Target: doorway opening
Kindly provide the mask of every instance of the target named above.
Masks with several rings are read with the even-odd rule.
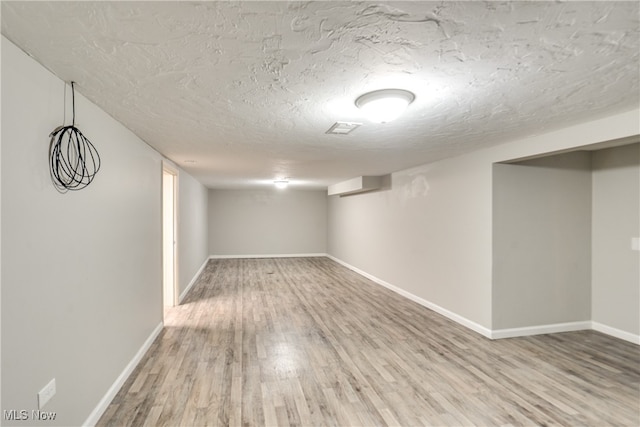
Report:
[[[163,164],[162,187],[162,218],[163,272],[163,304],[165,309],[177,305],[177,271],[176,264],[177,220],[176,216],[177,210],[177,171],[167,164]]]

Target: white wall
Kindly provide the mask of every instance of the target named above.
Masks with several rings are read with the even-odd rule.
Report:
[[[492,327],[492,272],[493,264],[492,253],[492,167],[494,163],[572,148],[578,146],[636,135],[640,132],[640,111],[634,110],[548,133],[496,146],[464,155],[392,174],[392,185],[390,190],[341,198],[331,197],[329,202],[328,253],[342,261],[425,301],[434,304],[455,317],[462,318],[478,327],[476,329],[490,336]]]
[[[0,133],[0,410],[5,407],[2,404],[2,368],[1,364],[2,356],[2,330],[3,332],[2,323],[2,317],[1,313],[2,301],[1,294],[2,296],[2,250],[1,252],[2,244],[2,225],[2,169],[2,159],[1,155],[2,149],[2,136]],[[2,120],[2,104],[0,101],[0,127]],[[0,83],[0,99],[2,99],[2,86]],[[0,45],[0,52],[1,54],[2,45]],[[4,424],[0,420],[0,425]],[[1,39],[2,43],[5,42]],[[1,69],[0,72],[1,75]]]
[[[178,226],[177,235],[178,243],[177,247],[178,259],[178,294],[182,294],[192,282],[200,269],[209,257],[208,242],[208,189],[195,179],[178,168]]]
[[[58,412],[56,420],[46,425],[78,425],[83,423],[127,364],[161,321],[160,187],[161,157],[124,127],[76,92],[77,125],[96,146],[102,159],[102,168],[93,183],[82,191],[59,194],[51,184],[48,169],[48,135],[63,120],[63,83],[8,41],[2,38],[2,266],[2,409],[36,409],[36,393],[55,376],[58,391],[45,409]]]
[[[303,191],[289,188],[284,190],[273,189],[257,190],[209,190],[209,251],[212,256],[287,255],[297,255],[326,253],[327,224],[327,200],[326,191]]]
[[[493,180],[493,287],[492,292],[493,330],[589,321],[591,317],[591,156],[589,152],[580,151],[545,157],[514,164],[494,164]]]
[[[37,410],[36,393],[54,377],[58,392],[44,409],[57,412],[56,419],[43,425],[79,425],[86,421],[137,353],[162,322],[161,203],[162,156],[76,91],[77,125],[97,148],[102,160],[102,167],[93,183],[84,190],[60,194],[53,188],[48,171],[49,133],[63,122],[64,83],[2,37],[2,160],[1,170],[2,300],[1,315],[2,337],[2,410]],[[183,171],[179,170],[179,284],[183,289],[207,257],[207,189]]]
[[[483,222],[491,213],[491,201],[483,190],[490,179],[490,169],[482,171],[482,164],[471,162],[468,157],[440,162],[392,174],[391,190],[344,197],[331,196],[329,200],[329,254],[392,285],[485,326],[490,324],[490,288],[482,284],[491,281],[490,227],[483,227]]]
[[[593,154],[593,175],[592,282],[592,320],[602,326],[636,336],[640,336],[640,252],[631,250],[631,237],[640,237],[640,144],[635,144],[598,151]]]

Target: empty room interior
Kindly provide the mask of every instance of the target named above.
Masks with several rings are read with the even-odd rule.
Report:
[[[640,426],[640,2],[276,1],[51,2],[1,1],[0,291],[0,425],[95,426],[392,426],[624,426]]]

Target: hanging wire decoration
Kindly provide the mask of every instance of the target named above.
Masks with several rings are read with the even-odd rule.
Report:
[[[51,139],[49,151],[50,158],[49,162],[51,179],[58,192],[65,193],[69,190],[80,190],[88,186],[93,180],[100,168],[100,157],[95,147],[75,126],[75,95],[74,82],[71,82],[72,96],[72,105],[73,117],[71,126],[65,126],[63,121],[63,125],[56,128],[50,135]]]

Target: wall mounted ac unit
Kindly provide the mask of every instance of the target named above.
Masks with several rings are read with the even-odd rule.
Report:
[[[340,196],[349,195],[380,189],[383,184],[383,176],[362,176],[332,185],[328,187],[328,196],[338,195]]]

